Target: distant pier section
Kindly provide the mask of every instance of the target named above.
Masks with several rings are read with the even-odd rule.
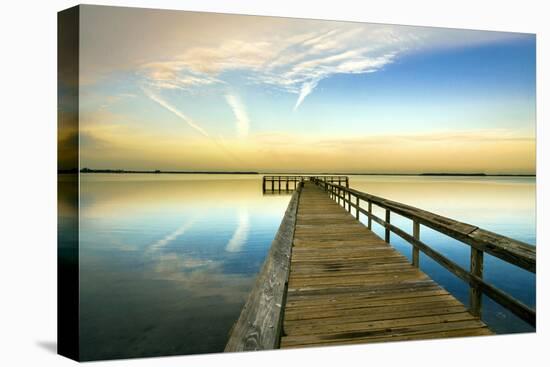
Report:
[[[536,310],[484,280],[484,255],[489,254],[532,273],[536,273],[536,247],[450,218],[401,203],[352,189],[347,176],[265,176],[262,182],[263,192],[293,191],[289,204],[261,271],[237,321],[230,332],[225,352],[390,341],[489,335],[494,334],[481,319],[483,294],[532,326],[536,327]],[[420,254],[429,257],[469,286],[469,301],[465,306],[420,269]],[[422,228],[429,228],[459,241],[470,250],[470,267],[464,268],[422,240]],[[392,235],[396,235],[411,244],[411,262],[392,246]],[[406,231],[392,223],[392,213],[407,218],[412,222],[412,231]],[[371,231],[374,223],[383,227],[383,239]],[[376,206],[384,214],[381,218],[373,213]]]
[[[349,187],[349,176],[292,176],[284,175],[282,176],[263,176],[262,181],[262,189],[263,193],[287,193],[291,191],[295,191],[298,187],[300,183],[314,178],[328,183],[340,185],[344,185],[345,187]]]

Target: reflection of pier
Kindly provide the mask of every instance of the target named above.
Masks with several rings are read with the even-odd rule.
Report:
[[[328,179],[321,177],[289,176],[291,182],[298,177],[297,186],[260,274],[226,345],[226,351],[231,351],[342,344],[484,335],[493,334],[481,320],[483,295],[487,296],[531,325],[535,327],[536,311],[483,280],[483,256],[485,252],[533,273],[536,268],[536,247],[458,221],[403,204],[350,189],[347,177],[332,176]],[[419,269],[420,253],[428,256],[468,284],[471,289],[468,308]],[[465,269],[432,248],[421,240],[421,227],[431,228],[471,247],[470,268]],[[391,246],[391,233],[404,239],[412,245],[412,264]],[[391,223],[391,213],[410,219],[412,223],[412,234]],[[384,240],[372,232],[373,222],[384,227]],[[374,214],[373,206],[381,208],[385,214],[383,219]],[[285,176],[267,176],[279,182],[285,182]],[[366,218],[367,226],[360,222],[361,218]],[[264,191],[266,182],[275,182],[264,178]]]

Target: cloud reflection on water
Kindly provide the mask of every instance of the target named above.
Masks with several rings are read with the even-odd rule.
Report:
[[[167,246],[168,244],[176,239],[193,227],[195,220],[194,218],[184,223],[182,226],[181,226],[161,239],[152,244],[149,248],[148,252],[153,252],[157,251],[162,248]]]
[[[229,241],[225,249],[226,251],[231,252],[240,252],[243,246],[247,241],[250,228],[249,217],[248,211],[242,207],[239,212],[238,220],[238,224],[236,229],[232,237]]]

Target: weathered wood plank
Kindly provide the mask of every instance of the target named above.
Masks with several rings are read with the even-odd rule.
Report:
[[[466,308],[462,305],[448,306],[402,310],[391,312],[376,312],[359,314],[357,315],[353,314],[344,316],[320,318],[292,320],[284,320],[284,335],[294,335],[294,332],[299,329],[310,328],[324,327],[328,325],[335,325],[356,323],[373,321],[388,320],[415,317],[442,315],[463,312],[467,312]],[[476,318],[472,317],[469,319],[473,320]]]
[[[255,350],[274,349],[279,347],[281,333],[283,309],[286,284],[288,280],[292,242],[294,237],[294,232],[296,221],[296,216],[300,193],[300,188],[293,195],[289,204],[261,271],[237,321],[232,330],[225,348],[226,352]]]
[[[391,328],[384,330],[315,335],[305,337],[297,336],[286,336],[282,338],[281,347],[286,348],[292,346],[316,346],[334,344],[367,343],[386,341],[428,339],[430,335],[437,333],[435,337],[444,338],[442,337],[476,335],[489,335],[493,334],[479,321],[471,320],[469,321],[460,321],[425,325]]]

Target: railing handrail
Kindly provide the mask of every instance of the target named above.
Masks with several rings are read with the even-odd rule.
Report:
[[[443,216],[412,206],[366,193],[340,185],[329,183],[325,184],[336,187],[345,192],[349,192],[360,199],[390,210],[409,219],[416,220],[421,224],[438,231],[478,249],[531,272],[536,273],[536,247],[520,241],[462,222]]]
[[[523,303],[483,280],[483,253],[486,252],[531,272],[536,273],[536,247],[486,230],[411,206],[349,188],[312,177],[310,180],[318,186],[322,186],[339,204],[342,198],[344,209],[348,203],[348,210],[351,214],[351,207],[355,208],[357,220],[360,212],[368,217],[368,228],[371,229],[371,224],[373,220],[385,228],[385,241],[390,243],[390,232],[395,233],[413,246],[413,265],[419,267],[419,251],[421,251],[470,285],[470,312],[478,317],[481,313],[481,295],[485,294],[531,325],[536,326],[536,311]],[[471,249],[470,272],[464,269],[420,240],[420,223],[469,245]],[[390,215],[391,211],[413,220],[413,236],[390,223]],[[386,210],[386,217],[384,221],[372,213],[372,203]],[[360,206],[360,200],[367,201],[368,205],[368,211]],[[352,194],[355,198],[354,204],[351,199]]]

